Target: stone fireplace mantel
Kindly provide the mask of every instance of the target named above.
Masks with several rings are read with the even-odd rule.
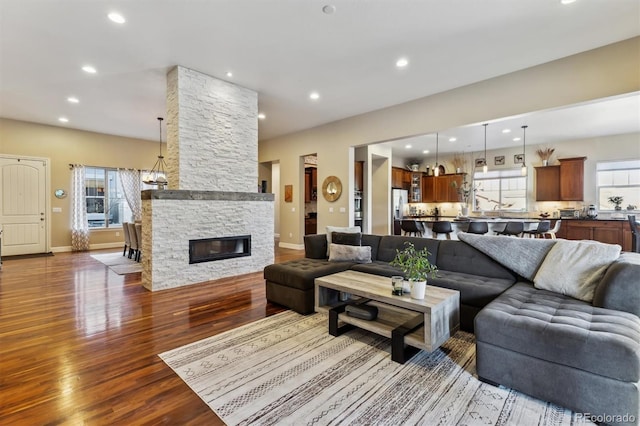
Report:
[[[219,191],[182,190],[144,190],[141,194],[142,200],[186,200],[237,201],[274,201],[274,194],[270,193],[257,193],[241,192]]]

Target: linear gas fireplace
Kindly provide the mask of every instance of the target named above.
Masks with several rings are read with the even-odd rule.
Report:
[[[191,264],[247,256],[251,255],[251,235],[243,235],[237,236],[189,240],[189,263]]]

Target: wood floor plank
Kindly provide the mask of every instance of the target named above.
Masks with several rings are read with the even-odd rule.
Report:
[[[63,424],[84,424],[215,425],[223,423],[157,355],[163,352],[240,326],[282,311],[282,307],[266,303],[264,279],[261,272],[152,293],[142,287],[140,274],[117,275],[87,253],[60,253],[50,257],[6,260],[0,273],[0,424],[52,425]],[[303,257],[303,251],[276,248],[276,263]]]

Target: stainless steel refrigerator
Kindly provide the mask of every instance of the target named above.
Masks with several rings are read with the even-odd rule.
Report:
[[[403,189],[392,189],[392,216],[394,221],[393,232],[394,235],[401,235],[400,222],[403,218],[405,214],[405,210],[408,203],[408,191]]]

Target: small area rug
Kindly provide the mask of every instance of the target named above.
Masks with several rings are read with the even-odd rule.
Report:
[[[327,333],[327,315],[318,313],[307,317],[288,311],[164,353],[159,355],[227,425],[320,425],[333,424],[388,425],[576,425],[585,423],[572,412],[512,390],[480,382],[475,374],[475,343],[473,334],[459,332],[433,353],[420,352],[403,366],[390,360],[390,340],[365,331],[353,330],[336,338]]]
[[[120,275],[142,272],[142,267],[141,263],[122,255],[122,252],[117,252],[115,253],[92,254],[91,257],[108,266],[110,270]]]

